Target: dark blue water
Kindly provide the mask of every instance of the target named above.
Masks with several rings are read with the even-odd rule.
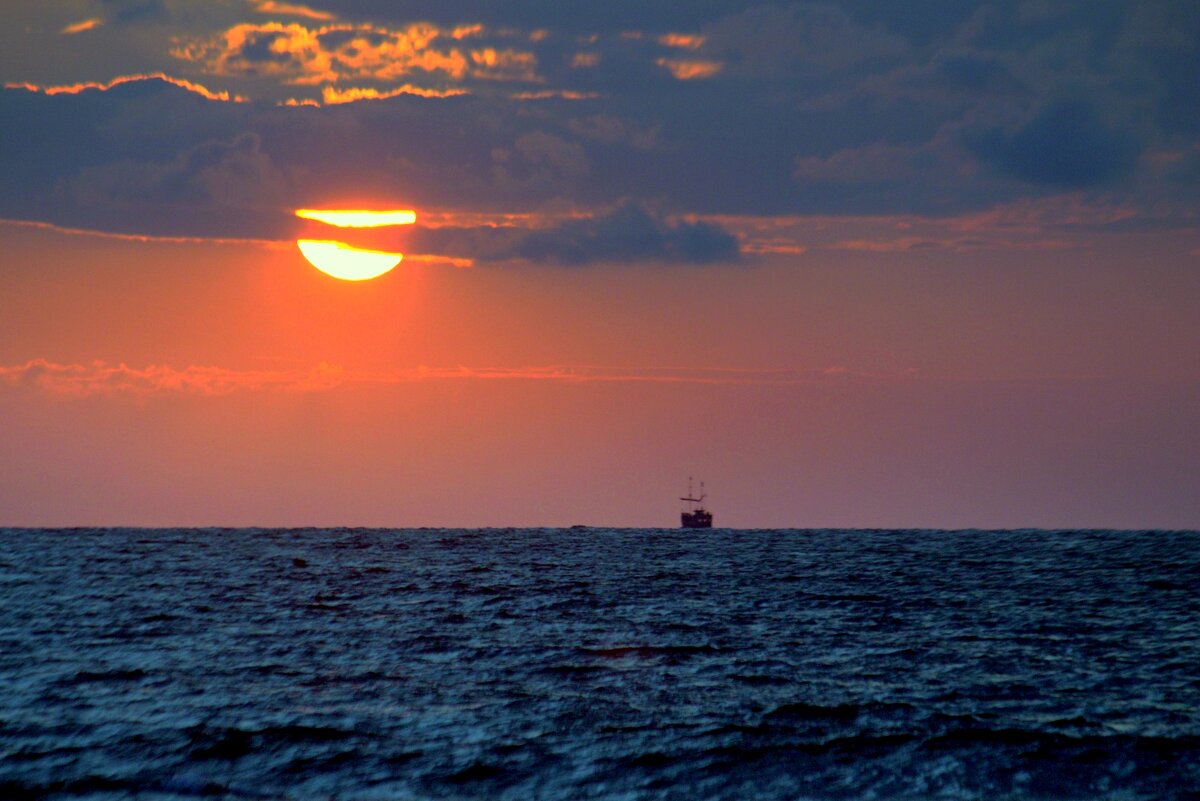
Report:
[[[850,799],[1200,799],[1200,532],[975,532],[540,530],[0,530],[0,798],[494,799]]]

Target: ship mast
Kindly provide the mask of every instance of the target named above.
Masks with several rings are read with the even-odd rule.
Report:
[[[693,478],[689,476],[688,492],[686,497],[680,497],[679,500],[694,503],[701,503],[705,500],[706,496],[704,489],[704,482],[701,480],[701,493],[700,497],[694,497],[693,488]]]

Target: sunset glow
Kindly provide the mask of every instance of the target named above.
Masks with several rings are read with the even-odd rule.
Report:
[[[415,222],[416,216],[413,210],[389,210],[383,211],[361,210],[328,210],[300,209],[295,212],[297,217],[316,221],[343,228],[364,228],[411,224]]]
[[[378,0],[51,0],[4,4],[0,205],[0,526],[57,524],[674,525],[687,475],[708,480],[721,527],[1196,527],[1200,522],[1200,198],[1199,5],[1172,0],[1121,3],[1003,0],[925,3],[741,0],[689,3],[397,3]]]
[[[319,270],[335,278],[348,281],[361,281],[376,278],[389,272],[400,263],[403,254],[360,249],[335,241],[307,240],[299,240],[297,244],[301,252],[310,263]]]

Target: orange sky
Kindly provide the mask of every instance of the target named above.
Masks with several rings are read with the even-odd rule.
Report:
[[[1022,265],[978,266],[968,282],[954,259],[927,254],[882,262],[877,255],[773,258],[753,267],[646,269],[457,268],[407,263],[381,279],[355,285],[314,271],[291,246],[143,243],[4,226],[6,269],[0,277],[1,363],[10,367],[0,391],[8,435],[0,502],[8,524],[66,524],[673,525],[675,501],[690,473],[707,478],[719,524],[742,526],[1186,525],[1196,502],[1180,495],[1179,472],[1195,461],[1196,352],[1189,349],[1196,273],[1151,265],[1136,276],[1120,266],[1128,253],[1099,253],[1077,265],[1033,255]],[[21,373],[12,371],[32,359],[53,365]]]

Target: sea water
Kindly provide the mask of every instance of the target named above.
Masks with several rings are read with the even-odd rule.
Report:
[[[196,529],[25,530],[0,530],[0,798],[493,799],[1200,799],[1200,532],[1026,531],[833,531]]]

